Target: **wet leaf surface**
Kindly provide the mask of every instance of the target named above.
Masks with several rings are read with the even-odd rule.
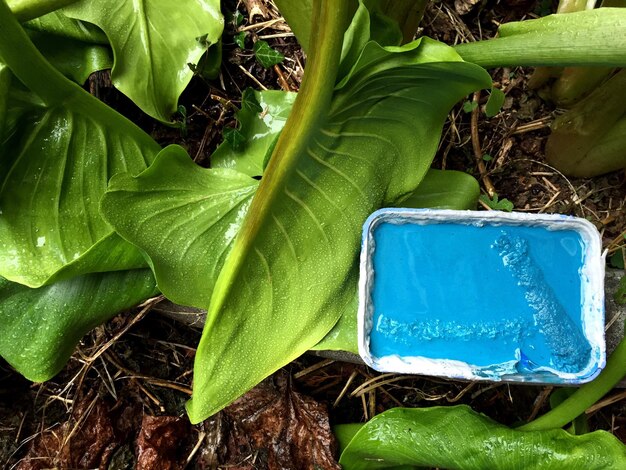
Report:
[[[286,373],[279,373],[259,385],[224,410],[223,415],[229,429],[224,439],[225,453],[222,458],[222,465],[232,470],[265,469],[341,469],[335,459],[337,446],[335,439],[330,429],[327,410],[324,406],[312,399],[293,390],[290,380]]]
[[[184,468],[187,453],[183,452],[186,446],[182,445],[187,439],[191,431],[191,427],[187,419],[174,416],[154,416],[144,415],[141,426],[141,430],[137,440],[137,461],[136,470],[176,470]]]

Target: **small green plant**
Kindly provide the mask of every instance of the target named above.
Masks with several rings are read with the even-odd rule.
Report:
[[[482,194],[480,197],[480,201],[493,210],[499,210],[507,212],[511,212],[514,208],[514,204],[506,198],[500,200],[498,194],[494,194],[491,199],[488,195]]]
[[[266,41],[262,40],[257,40],[253,47],[253,51],[258,62],[265,68],[269,68],[282,62],[285,58],[283,54],[276,50],[271,47]]]

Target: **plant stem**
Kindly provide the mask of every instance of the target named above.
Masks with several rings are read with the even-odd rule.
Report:
[[[0,60],[4,62],[18,79],[28,88],[35,93],[48,105],[58,104],[66,100],[80,88],[76,87],[51,65],[46,60],[35,47],[22,28],[4,0],[0,0]]]
[[[618,8],[601,8],[598,9],[559,15],[552,15],[538,19],[504,24],[499,29],[500,38],[456,45],[455,49],[464,60],[488,68],[507,66],[572,66],[576,65],[597,66],[623,66],[626,62],[626,10]]]
[[[8,0],[8,5],[11,10],[19,22],[25,22],[40,17],[76,2],[78,0]]]
[[[626,337],[619,344],[607,361],[606,367],[595,380],[582,386],[572,395],[552,410],[517,429],[524,431],[538,431],[559,428],[574,420],[611,390],[626,374]]]

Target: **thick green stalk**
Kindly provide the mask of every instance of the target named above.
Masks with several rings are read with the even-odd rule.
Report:
[[[76,2],[78,0],[8,0],[8,6],[16,17],[19,22],[25,22],[40,17]]]
[[[0,60],[6,64],[17,78],[40,97],[47,105],[60,104],[79,89],[70,82],[59,72],[45,60],[26,34],[4,0],[0,0]]]
[[[559,428],[574,420],[605,395],[626,376],[626,338],[622,340],[607,361],[606,367],[595,380],[580,387],[577,391],[555,408],[538,418],[518,428],[524,431],[538,431]]]
[[[455,49],[464,60],[488,68],[507,66],[573,66],[577,65],[596,66],[626,66],[626,10],[618,8],[600,8],[600,9],[557,15],[551,15],[540,19],[509,23],[502,25],[499,30],[500,38],[457,45]]]

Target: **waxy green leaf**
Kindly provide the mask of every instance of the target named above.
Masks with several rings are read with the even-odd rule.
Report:
[[[106,189],[108,181],[114,174],[127,171],[136,174],[145,169],[159,147],[150,138],[123,118],[104,106],[61,106],[31,111],[19,121],[15,132],[0,148],[0,248],[0,276],[35,288],[59,278],[90,272],[135,268],[143,265],[143,259],[130,247],[116,247],[113,229],[100,217],[98,203]]]
[[[29,29],[80,41],[85,43],[105,45],[109,44],[107,37],[102,30],[93,24],[70,18],[60,11],[56,11],[27,22],[23,26]]]
[[[38,32],[31,32],[29,36],[38,49],[51,64],[64,75],[77,83],[82,85],[93,72],[110,68],[113,63],[112,51],[106,46],[91,44],[56,35]]]
[[[499,198],[498,194],[494,194],[492,198],[485,194],[480,194],[479,200],[493,210],[498,210],[507,212],[511,212],[514,208],[514,204],[506,198],[500,199]]]
[[[115,63],[112,70],[112,83],[122,92],[131,98],[145,113],[167,123],[176,111],[178,98],[193,76],[189,63],[196,64],[210,45],[217,43],[223,31],[223,21],[218,0],[181,0],[174,2],[167,0],[101,0],[97,2],[83,0],[62,10],[68,16],[95,24],[106,33],[115,54]]]
[[[122,172],[139,173],[147,167],[160,148],[150,137],[129,121],[64,77],[43,59],[4,4],[0,2],[0,55],[12,71],[38,98],[23,92],[15,93],[15,100],[8,102],[11,132],[0,141],[0,270],[0,276],[33,287],[38,287],[56,280],[86,273],[131,269],[146,266],[142,256],[134,247],[121,240],[99,214],[99,202],[112,175]]]
[[[118,312],[131,307],[157,293],[153,276],[149,269],[90,274],[34,289],[0,278],[0,355],[19,372],[31,381],[40,382],[50,379],[60,371],[85,333],[114,316]]]
[[[412,194],[397,207],[442,209],[465,210],[475,210],[480,193],[480,188],[476,179],[469,174],[459,171],[430,169],[420,184]]]
[[[239,130],[246,141],[236,151],[229,142],[223,142],[211,156],[211,166],[218,168],[230,168],[251,176],[262,176],[265,158],[268,151],[285,124],[296,97],[296,93],[270,90],[272,91],[252,91],[259,108],[248,106],[244,97],[242,108],[236,115],[239,122]]]
[[[245,49],[245,39],[247,35],[246,31],[242,31],[233,36],[233,40],[236,45],[241,49]]]
[[[619,469],[626,467],[626,447],[610,433],[603,431],[577,436],[560,429],[541,431],[520,431],[508,428],[462,405],[451,407],[436,407],[421,409],[395,408],[376,416],[355,433],[354,426],[338,433],[339,437],[353,438],[347,443],[342,443],[343,451],[339,462],[345,470],[370,470],[406,466],[410,468],[433,467],[463,470],[492,470],[526,468],[559,470],[590,470]]]
[[[284,158],[278,174],[272,174],[271,159],[256,196],[260,209],[254,210],[254,202],[216,284],[208,309],[207,321],[196,357],[193,400],[187,406],[192,421],[197,422],[216,412],[262,379],[319,342],[333,326],[354,296],[356,289],[356,263],[362,223],[374,209],[403,200],[415,190],[429,168],[447,112],[456,101],[475,89],[489,86],[491,81],[483,69],[461,62],[451,48],[427,39],[399,48],[383,48],[372,42],[366,46],[350,76],[335,93],[329,109],[319,108],[309,109],[319,124],[316,128],[307,127],[308,136],[292,134],[290,139],[308,139],[297,153]],[[420,115],[419,124],[413,117]]]
[[[181,147],[171,146],[164,149],[149,168],[135,178],[126,173],[118,175],[112,179],[101,205],[103,214],[119,234],[142,249],[149,257],[160,289],[170,300],[190,306],[204,306],[208,305],[216,279],[242,223],[253,195],[258,185],[258,181],[241,173],[227,169],[204,169],[195,164]]]

